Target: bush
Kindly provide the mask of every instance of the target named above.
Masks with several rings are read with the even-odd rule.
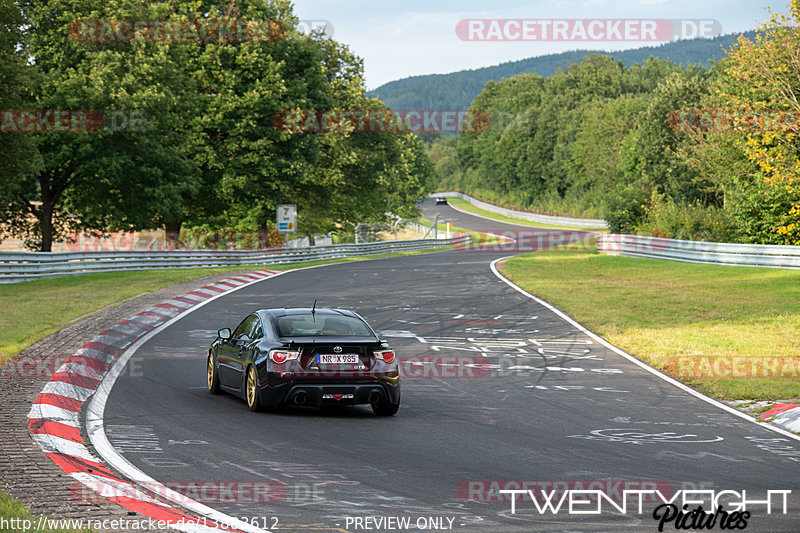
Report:
[[[607,205],[605,218],[612,233],[630,233],[636,231],[639,226],[642,222],[647,212],[647,205],[648,201],[646,193],[640,188],[633,185],[628,185],[610,198]]]
[[[797,194],[793,194],[784,188],[773,187],[765,183],[759,175],[754,178],[740,178],[736,177],[730,180],[727,208],[736,224],[741,242],[764,244],[795,244],[792,238],[792,232],[781,232],[776,229],[787,224],[790,219],[789,213],[792,208],[793,201],[797,201]]]
[[[677,204],[671,199],[666,198],[655,191],[651,197],[651,201],[645,218],[638,227],[638,231],[648,233],[658,237],[677,239],[719,242],[737,242],[737,233],[734,220],[729,212],[721,208],[710,206],[704,206],[698,202],[693,204]]]

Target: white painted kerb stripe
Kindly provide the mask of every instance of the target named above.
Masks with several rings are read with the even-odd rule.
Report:
[[[109,329],[114,330],[119,332],[125,335],[132,336],[137,336],[145,331],[140,327],[130,324],[118,324]]]
[[[93,348],[79,348],[74,355],[86,357],[96,359],[104,364],[109,362],[113,355]],[[144,330],[139,330],[140,334],[144,332]]]
[[[773,423],[777,424],[790,431],[800,431],[800,408],[794,408],[778,414],[773,421]]]
[[[81,403],[94,393],[94,391],[87,388],[80,387],[75,385],[60,381],[49,381],[42,390],[42,393],[53,394],[81,401]]]
[[[45,419],[74,427],[79,427],[78,417],[78,413],[74,412],[48,404],[41,404],[37,403],[32,405],[28,415],[28,419]]]
[[[78,363],[65,363],[58,368],[57,373],[72,374],[97,380],[102,379],[104,372],[92,367]]]
[[[82,444],[59,437],[47,434],[32,434],[31,437],[42,449],[46,453],[58,453],[98,463],[98,459],[91,455],[87,448]]]

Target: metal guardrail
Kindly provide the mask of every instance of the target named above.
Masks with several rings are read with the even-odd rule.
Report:
[[[175,268],[205,268],[248,265],[295,263],[396,252],[423,250],[468,244],[471,238],[467,235],[448,239],[425,239],[337,245],[306,248],[255,250],[175,250],[153,251],[98,251],[76,252],[0,252],[0,283],[11,283],[58,276],[97,272]]]
[[[466,201],[478,208],[491,212],[514,218],[547,224],[573,227],[580,228],[607,229],[608,225],[606,221],[601,219],[589,219],[547,215],[513,210],[496,206],[459,192],[442,192],[430,194],[429,197],[448,196],[456,197]]]
[[[680,240],[622,234],[604,234],[599,237],[598,252],[609,254],[655,258],[686,262],[733,265],[740,266],[800,269],[800,246],[723,243]]]

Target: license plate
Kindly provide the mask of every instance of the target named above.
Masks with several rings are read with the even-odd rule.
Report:
[[[317,354],[317,364],[356,364],[360,363],[358,354]]]

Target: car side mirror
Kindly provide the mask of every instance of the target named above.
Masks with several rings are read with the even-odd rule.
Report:
[[[223,328],[218,331],[218,337],[221,339],[229,339],[231,336],[231,330],[228,328]]]

